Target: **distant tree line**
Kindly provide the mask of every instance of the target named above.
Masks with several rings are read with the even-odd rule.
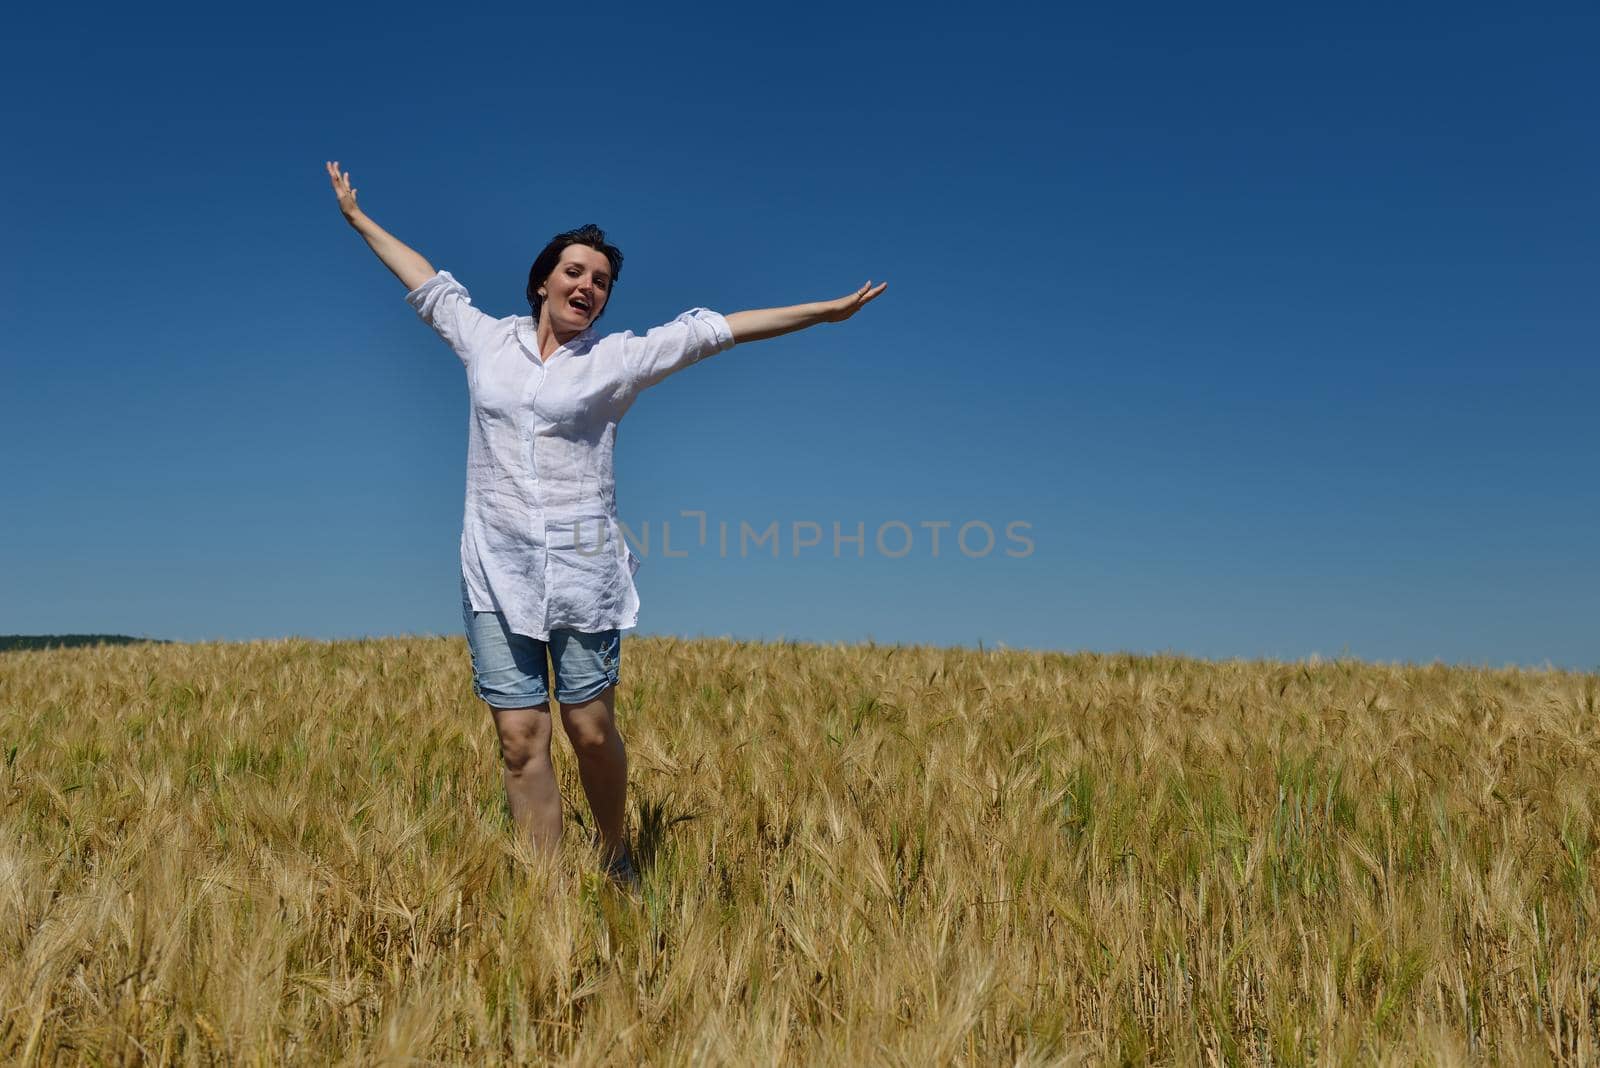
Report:
[[[0,635],[0,651],[34,650],[108,644],[115,645],[148,642],[165,643],[165,640],[120,635],[100,634],[66,634],[62,635]]]

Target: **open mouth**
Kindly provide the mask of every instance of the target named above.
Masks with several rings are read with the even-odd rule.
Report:
[[[588,302],[584,298],[576,297],[569,301],[570,306],[587,316],[591,312],[591,308]]]

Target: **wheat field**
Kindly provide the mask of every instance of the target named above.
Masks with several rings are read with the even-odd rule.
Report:
[[[515,839],[506,813],[496,743],[460,638],[120,646],[0,654],[0,1057],[9,1063],[668,1064],[1600,1064],[1600,947],[1595,866],[1600,675],[1312,660],[1305,663],[637,638],[625,641],[618,709],[631,760],[630,822],[644,870],[643,894],[630,898],[597,876],[573,759],[556,733],[568,828],[561,856],[544,860]]]

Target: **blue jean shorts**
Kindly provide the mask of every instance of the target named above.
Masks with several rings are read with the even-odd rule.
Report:
[[[549,704],[551,693],[549,660],[554,662],[556,682],[555,695],[560,704],[574,704],[593,699],[619,682],[621,632],[615,629],[594,633],[562,628],[552,629],[548,643],[510,631],[503,613],[472,610],[464,576],[462,580],[463,619],[473,666],[473,693],[494,708],[524,708]]]

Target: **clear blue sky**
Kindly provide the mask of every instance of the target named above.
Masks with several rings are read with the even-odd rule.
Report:
[[[628,256],[604,327],[643,330],[697,304],[724,311],[834,297],[873,277],[891,288],[851,323],[733,349],[647,393],[621,427],[618,458],[621,517],[656,538],[639,574],[643,633],[1275,656],[1599,667],[1600,125],[1600,20],[1592,9],[1446,6],[1105,6],[1044,21],[1033,7],[904,12],[893,7],[479,9],[310,6],[17,10],[0,45],[8,160],[2,175],[0,632],[122,632],[186,640],[456,632],[467,400],[461,367],[338,213],[322,163],[345,163],[372,217],[464,282],[493,315],[527,314],[522,291],[531,258],[554,231],[597,221]],[[739,522],[782,525],[781,558],[737,556]],[[952,550],[956,526],[988,522],[999,540],[987,557]],[[874,530],[898,518],[917,536],[905,558],[879,555]],[[833,522],[867,530],[866,558],[832,555]],[[1005,523],[1030,523],[1031,555],[1006,557]],[[823,545],[792,552],[793,523],[818,522]],[[705,510],[713,528],[704,548],[683,509]],[[923,522],[951,521],[936,559]],[[687,557],[660,554],[662,521]],[[716,523],[734,531],[728,559],[717,552]]]

